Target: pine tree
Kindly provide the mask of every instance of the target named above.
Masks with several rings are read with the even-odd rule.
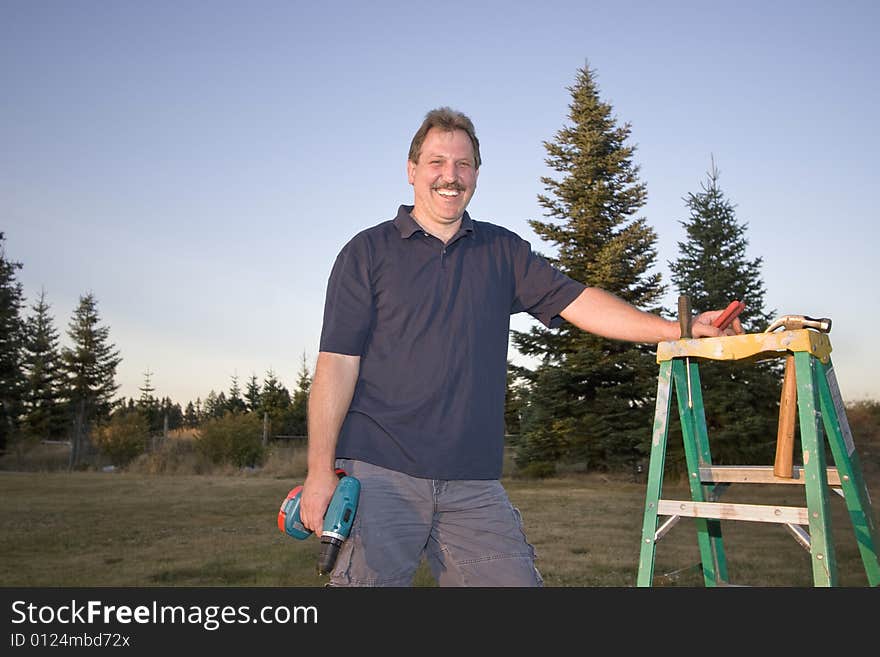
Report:
[[[632,162],[635,148],[627,143],[631,133],[631,124],[618,125],[610,105],[600,99],[594,71],[587,66],[578,71],[575,85],[570,88],[569,125],[556,132],[555,141],[543,143],[548,154],[546,164],[561,177],[542,177],[546,193],[537,197],[549,221],[529,220],[537,235],[556,246],[558,255],[547,259],[577,281],[607,290],[642,310],[660,313],[659,302],[664,292],[659,273],[650,273],[656,262],[656,234],[643,218],[635,216],[646,200],[646,185],[638,179],[639,167]],[[520,353],[542,359],[535,372],[519,367],[516,373],[529,381],[529,410],[523,417],[523,439],[526,444],[518,455],[518,462],[566,460],[584,464],[588,468],[621,468],[642,457],[649,447],[656,382],[655,346],[604,339],[567,324],[555,330],[536,325],[528,332],[513,332],[513,342]]]
[[[505,434],[515,441],[518,441],[521,428],[521,412],[525,404],[524,383],[517,375],[512,363],[508,361],[504,416],[505,420]]]
[[[515,459],[516,465],[524,474],[532,476],[546,476],[555,474],[557,462],[569,460],[574,431],[577,427],[572,404],[571,375],[562,367],[545,361],[532,375],[532,381],[527,392],[528,402],[521,410],[520,418],[522,433],[516,444]]]
[[[262,404],[261,395],[261,390],[259,382],[255,374],[253,374],[248,381],[244,397],[246,401],[248,412],[256,412],[260,410]]]
[[[160,403],[160,411],[162,419],[163,430],[166,422],[169,430],[173,430],[180,429],[183,425],[184,420],[183,411],[179,403],[173,403],[170,397],[165,396]]]
[[[137,408],[144,418],[149,432],[155,434],[163,429],[163,421],[159,406],[159,400],[152,394],[156,391],[151,382],[152,373],[148,369],[144,374],[144,384],[139,388],[140,394],[137,404]]]
[[[109,326],[101,326],[95,296],[91,293],[79,297],[79,303],[69,324],[68,333],[72,346],[63,349],[62,354],[70,406],[74,417],[73,448],[71,454],[71,467],[76,465],[85,447],[85,440],[93,424],[108,419],[113,405],[113,396],[119,387],[115,380],[117,366],[121,361],[119,353],[109,339]]]
[[[309,394],[312,377],[308,366],[305,351],[302,356],[301,365],[297,381],[297,387],[294,391],[290,408],[286,414],[284,432],[293,435],[303,436],[307,435],[307,411]]]
[[[46,300],[46,290],[42,289],[38,300],[32,308],[32,314],[26,321],[26,336],[23,354],[23,363],[27,381],[26,385],[24,426],[26,434],[33,439],[58,439],[65,436],[69,428],[69,419],[68,408],[64,401],[64,378],[59,341],[59,334],[49,313],[50,307]]]
[[[183,426],[187,428],[196,428],[199,424],[199,419],[194,405],[192,401],[189,401],[186,406],[183,415]]]
[[[288,390],[278,379],[273,370],[269,369],[266,374],[260,394],[261,404],[261,410],[271,414],[287,409],[291,403],[291,398]]]
[[[266,374],[260,394],[261,405],[260,410],[261,417],[269,421],[269,431],[276,434],[284,430],[286,423],[286,417],[291,405],[291,397],[289,391],[278,379],[273,370],[269,369]]]
[[[16,277],[16,271],[22,268],[22,264],[7,259],[3,243],[5,239],[4,233],[0,231],[0,454],[4,451],[9,441],[18,435],[25,391],[25,380],[22,365],[22,346],[25,330],[21,312],[24,302],[23,287]]]
[[[242,396],[242,392],[239,384],[237,375],[233,375],[227,401],[227,409],[234,413],[243,413],[247,411],[247,404],[245,400]]]
[[[718,183],[720,173],[713,160],[700,193],[689,193],[685,200],[689,218],[678,222],[685,228],[687,239],[678,243],[679,257],[669,265],[678,294],[689,294],[694,311],[724,308],[733,299],[742,300],[746,305],[739,317],[747,334],[764,331],[775,312],[765,310],[765,289],[761,274],[762,258],[747,259],[747,224],[738,222],[734,206],[725,196]],[[706,362],[700,364],[701,389],[713,460],[720,464],[749,463],[765,463],[774,456],[781,384],[781,364],[778,358],[755,362]],[[681,458],[677,450],[671,452],[673,460]]]
[[[226,403],[226,397],[223,391],[219,393],[211,389],[206,397],[204,404],[204,415],[205,419],[211,419],[220,418],[227,412]]]

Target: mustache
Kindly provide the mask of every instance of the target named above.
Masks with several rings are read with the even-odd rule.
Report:
[[[461,192],[465,192],[465,186],[457,182],[453,182],[451,183],[435,183],[432,187],[433,190],[439,190],[444,189],[456,191]]]

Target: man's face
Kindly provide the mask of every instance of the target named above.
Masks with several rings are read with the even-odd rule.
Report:
[[[475,191],[478,172],[476,167],[473,146],[466,132],[462,130],[448,131],[432,127],[428,132],[422,145],[418,163],[407,162],[408,179],[414,190],[414,216],[428,229],[432,224],[436,227],[449,225],[459,221]]]

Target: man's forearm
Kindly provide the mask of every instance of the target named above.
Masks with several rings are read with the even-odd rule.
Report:
[[[324,352],[319,353],[312,384],[310,388],[308,410],[308,471],[334,468],[336,445],[340,429],[352,399],[359,371],[360,357]]]
[[[680,336],[680,329],[678,323],[641,310],[610,293],[599,288],[588,287],[570,304],[559,314],[567,321],[588,332],[608,338],[641,343],[655,343],[668,340],[677,340]]]

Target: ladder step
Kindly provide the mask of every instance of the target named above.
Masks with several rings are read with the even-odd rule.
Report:
[[[703,483],[748,483],[771,484],[792,484],[801,485],[805,484],[804,474],[802,466],[793,466],[793,476],[789,478],[776,476],[773,472],[773,466],[762,466],[740,465],[738,466],[703,466],[699,468],[700,478]],[[825,470],[829,486],[841,486],[840,476],[836,467],[829,467]]]
[[[734,520],[803,525],[809,525],[808,509],[804,507],[798,507],[710,502],[696,502],[688,500],[662,500],[658,501],[658,515],[682,516],[723,520]]]

